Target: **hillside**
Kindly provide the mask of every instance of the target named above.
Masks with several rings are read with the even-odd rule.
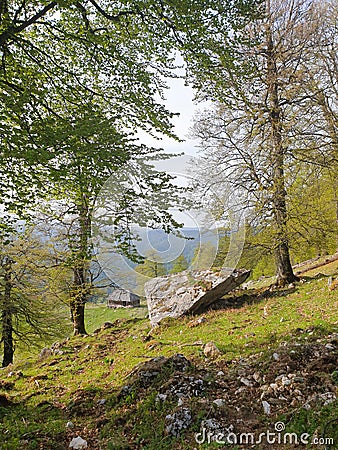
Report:
[[[315,448],[337,448],[338,324],[338,290],[327,291],[328,275],[338,275],[338,261],[303,274],[301,283],[281,290],[275,290],[253,284],[220,302],[211,310],[200,316],[168,321],[152,331],[144,309],[108,311],[100,307],[90,308],[87,313],[89,336],[72,338],[56,344],[38,356],[18,363],[0,371],[0,429],[2,437],[0,448],[4,450],[27,449],[59,450],[68,448],[73,438],[79,436],[88,442],[88,449],[147,449],[242,448],[273,449],[310,448],[313,439],[335,439]],[[296,445],[287,433],[295,433],[309,444]],[[207,433],[212,441],[218,434],[222,443],[208,442]],[[213,342],[217,347],[208,352],[207,342]],[[259,441],[259,434],[268,432],[277,434],[263,437]],[[107,320],[111,321],[95,330]]]

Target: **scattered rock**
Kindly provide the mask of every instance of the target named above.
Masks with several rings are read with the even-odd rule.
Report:
[[[43,348],[40,353],[39,356],[40,359],[45,359],[52,355],[52,350],[49,348]]]
[[[257,372],[256,371],[253,375],[254,382],[255,381],[258,383],[262,382],[261,381],[261,377],[259,373]]]
[[[104,405],[106,403],[106,399],[99,399],[97,402],[98,405]]]
[[[220,408],[224,406],[225,404],[225,400],[223,399],[216,399],[214,400],[213,401],[213,402],[216,406]]]
[[[72,440],[70,443],[69,447],[74,449],[75,450],[80,450],[85,449],[89,446],[87,446],[87,441],[83,439],[79,436],[77,437],[72,439]]]
[[[166,432],[176,437],[180,435],[182,431],[186,429],[191,425],[192,421],[192,416],[191,411],[187,408],[182,408],[171,415],[167,415],[166,418],[167,425],[166,426]]]
[[[266,401],[263,400],[262,403],[262,407],[263,405],[264,412],[266,415],[270,415],[271,413],[271,409],[270,404]]]
[[[203,270],[201,271],[184,271],[178,274],[169,275],[155,278],[147,282],[144,287],[148,306],[150,321],[153,326],[157,324],[165,318],[170,317],[176,318],[189,313],[197,313],[201,312],[224,295],[237,287],[247,279],[251,271],[243,270],[233,270],[215,272],[211,270]]]
[[[336,395],[332,392],[327,392],[319,395],[320,400],[324,403],[324,406],[329,405],[327,404],[333,403],[336,399]]]
[[[253,383],[249,380],[246,378],[243,377],[240,379],[241,383],[242,383],[246,386],[251,387],[253,386]]]
[[[171,381],[162,387],[163,392],[168,396],[173,397],[180,398],[184,398],[199,397],[203,395],[204,391],[204,381],[201,379],[192,377],[183,377],[180,375],[175,375]]]
[[[155,402],[158,403],[162,403],[166,401],[167,399],[167,395],[165,394],[157,394],[156,399],[155,397]]]
[[[233,432],[234,427],[231,425],[228,427],[224,427],[218,420],[214,418],[210,418],[201,422],[201,428],[204,434],[209,437],[210,442],[212,441],[225,442],[223,443],[229,442],[228,439],[229,435]]]
[[[69,420],[66,424],[66,428],[74,428],[74,423],[70,421]]]
[[[159,375],[159,371],[140,371],[138,375],[142,387],[147,387],[151,385],[156,377]]]
[[[133,391],[132,386],[128,385],[124,385],[121,389],[118,395],[118,400],[125,399],[123,398],[127,397],[130,393],[131,395],[132,389]]]
[[[189,323],[188,321],[187,327],[191,328],[196,327],[203,323],[207,322],[206,318],[204,317],[200,317],[200,318],[192,320]]]
[[[278,353],[273,353],[273,358],[275,361],[279,361],[280,357]]]
[[[215,343],[211,341],[206,344],[203,351],[205,356],[208,358],[213,359],[214,359],[220,356],[222,353],[215,344]]]
[[[329,350],[335,350],[335,346],[329,343],[328,342],[325,346],[326,349]]]
[[[115,325],[111,322],[107,321],[108,322],[104,322],[101,327],[101,330],[110,329],[108,328],[113,328],[114,326]]]

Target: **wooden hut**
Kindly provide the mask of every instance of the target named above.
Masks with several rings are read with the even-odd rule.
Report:
[[[109,308],[128,307],[136,307],[140,306],[140,297],[128,291],[121,289],[116,289],[109,295],[107,305]]]

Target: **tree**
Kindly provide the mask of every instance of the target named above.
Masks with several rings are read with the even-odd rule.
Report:
[[[205,90],[201,84],[201,66],[190,69],[202,96],[215,102],[214,109],[198,116],[194,129],[195,134],[200,138],[204,154],[201,160],[201,171],[208,170],[213,183],[227,183],[231,185],[233,195],[245,191],[246,199],[242,206],[255,216],[256,228],[263,225],[269,228],[275,257],[277,284],[282,285],[298,280],[293,272],[290,259],[289,192],[295,168],[295,162],[306,154],[305,163],[310,164],[318,160],[318,127],[314,119],[322,125],[323,115],[319,111],[310,88],[312,77],[306,70],[309,61],[317,57],[313,45],[313,36],[320,28],[318,18],[313,12],[317,2],[267,0],[262,3],[261,13],[250,23],[236,31],[237,40],[232,47],[224,46],[221,32],[217,36],[218,44],[212,52],[214,64],[211,74],[206,71],[202,79],[206,85]],[[231,49],[235,57],[226,58]]]
[[[151,133],[169,133],[168,113],[160,102],[155,101],[155,95],[163,97],[164,77],[173,75],[174,50],[178,48],[192,52],[202,50],[216,24],[228,27],[229,21],[240,23],[242,16],[249,17],[252,5],[224,1],[216,2],[209,0],[200,3],[189,0],[179,2],[147,0],[124,0],[112,3],[105,0],[71,1],[47,1],[21,2],[7,0],[0,3],[0,81],[1,177],[0,194],[10,204],[22,209],[43,186],[36,175],[38,165],[41,170],[45,161],[50,159],[50,146],[56,134],[49,132],[48,142],[39,139],[39,134],[49,120],[62,119],[62,110],[85,104],[89,95],[94,103],[103,101],[115,106],[111,119],[121,118],[121,122],[131,124],[133,130],[139,128]],[[153,102],[150,108],[144,106],[151,97]],[[62,96],[63,102],[55,102],[55,96]],[[31,124],[41,124],[33,132]],[[7,187],[9,182],[12,188],[10,196]]]
[[[72,216],[73,227],[68,235],[68,245],[72,252],[71,260],[74,277],[71,306],[75,332],[84,334],[84,305],[90,292],[89,273],[91,217],[96,198],[106,179],[115,171],[128,164],[137,174],[147,176],[142,181],[157,191],[169,185],[165,174],[141,173],[141,163],[156,158],[158,151],[138,143],[136,134],[139,129],[155,134],[161,133],[174,137],[170,120],[172,115],[155,97],[156,93],[162,96],[164,84],[162,77],[172,65],[172,58],[168,54],[172,45],[158,33],[159,29],[152,14],[161,14],[161,8],[143,12],[136,3],[131,10],[128,3],[117,8],[103,8],[95,2],[83,4],[77,2],[68,6],[62,2],[39,3],[19,6],[8,1],[2,9],[0,43],[3,54],[0,79],[1,93],[1,128],[4,133],[1,147],[3,180],[10,181],[11,191],[5,185],[1,192],[11,207],[22,213],[28,203],[39,197],[68,198],[68,217]],[[161,223],[170,218],[165,212],[152,218]],[[119,226],[126,220],[121,212],[125,205],[119,211]],[[128,251],[121,238],[121,247]],[[169,26],[163,22],[164,29]],[[124,202],[130,201],[131,195]]]
[[[181,254],[180,256],[176,258],[173,262],[172,269],[171,267],[170,273],[173,274],[179,273],[183,271],[188,269],[189,265],[188,261],[187,260],[184,255],[185,254]]]
[[[166,274],[166,270],[165,266],[161,261],[161,259],[158,253],[154,251],[147,252],[146,258],[143,263],[135,267],[135,271],[140,274],[144,276],[142,277],[151,278],[160,277]]]
[[[6,202],[21,214],[35,198],[58,191],[58,198],[67,197],[70,201],[69,215],[76,215],[71,236],[72,259],[74,279],[71,304],[75,333],[85,333],[84,320],[84,305],[88,295],[88,261],[90,257],[90,230],[92,209],[97,195],[105,180],[117,167],[133,160],[134,151],[138,158],[148,159],[149,151],[143,146],[135,143],[136,133],[140,129],[154,135],[164,134],[173,136],[170,120],[172,116],[155,96],[163,97],[163,76],[168,76],[174,60],[173,47],[181,40],[176,19],[182,15],[191,24],[195,13],[204,14],[205,6],[188,2],[176,5],[171,2],[140,1],[130,2],[126,0],[113,5],[108,2],[86,2],[24,2],[20,4],[13,1],[2,2],[0,14],[0,47],[2,54],[0,73],[0,126],[4,136],[1,142],[1,180],[5,181],[0,190]],[[144,180],[157,192],[169,184],[167,178],[154,172]],[[153,221],[164,225],[171,220],[168,208],[158,208],[159,215],[153,215]],[[121,230],[120,248],[128,252],[129,239],[123,239],[128,232]],[[118,213],[119,229],[130,218]],[[121,210],[125,212],[131,209],[127,202],[129,196]],[[133,199],[144,196],[142,189]],[[12,189],[7,189],[8,179]],[[187,33],[183,26],[182,35]]]
[[[58,337],[63,336],[67,328],[64,322],[64,317],[62,313],[62,306],[53,295],[49,287],[50,282],[49,275],[49,270],[51,266],[51,255],[47,247],[37,239],[33,237],[31,231],[27,231],[19,233],[12,234],[8,240],[2,239],[0,250],[0,283],[1,341],[3,345],[3,357],[2,366],[6,367],[13,362],[16,343],[20,345],[41,345],[41,343],[50,343]]]

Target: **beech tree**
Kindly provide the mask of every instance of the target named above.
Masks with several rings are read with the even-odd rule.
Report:
[[[205,89],[201,82],[201,66],[197,72],[191,65],[191,75],[202,96],[215,102],[213,109],[200,114],[196,121],[193,133],[201,139],[201,146],[204,152],[200,162],[203,171],[207,171],[213,183],[229,183],[233,192],[246,192],[246,200],[243,206],[256,215],[256,228],[263,223],[271,229],[272,245],[275,255],[277,284],[282,285],[298,280],[292,269],[290,257],[290,236],[288,206],[289,201],[288,192],[294,175],[295,163],[306,155],[305,163],[312,164],[317,160],[319,145],[326,145],[327,141],[317,132],[322,126],[324,118],[316,103],[314,94],[310,87],[312,80],[311,70],[307,70],[310,61],[316,58],[317,47],[313,45],[313,36],[318,34],[321,24],[314,10],[318,2],[267,0],[262,3],[261,14],[244,27],[237,30],[239,37],[233,47],[236,58],[226,58],[230,49],[222,44],[221,34],[216,35],[220,45],[213,50],[214,65],[211,75],[206,72],[202,79],[205,83]]]
[[[213,2],[198,3],[189,1],[181,3],[129,0],[116,3],[105,1],[50,1],[19,2],[8,0],[0,4],[0,46],[1,56],[0,77],[1,181],[0,193],[3,201],[20,213],[27,211],[27,204],[40,197],[68,198],[70,213],[76,216],[75,234],[71,232],[73,259],[74,286],[71,303],[75,333],[85,333],[84,320],[84,307],[88,294],[88,267],[90,256],[90,231],[92,208],[99,190],[108,176],[122,165],[138,158],[146,159],[156,152],[136,142],[137,132],[142,130],[157,137],[164,135],[173,136],[171,121],[172,114],[162,105],[164,84],[163,79],[172,73],[175,47],[182,46],[195,19],[200,16],[204,23],[198,33],[201,37],[229,5],[220,3],[212,12],[211,22],[205,14],[206,8],[213,8]],[[153,174],[144,180],[156,193],[169,186],[166,176]],[[154,221],[163,225],[172,220],[166,208],[159,208]],[[121,248],[128,252],[128,246],[121,238]],[[121,228],[125,221],[120,213],[119,217]]]
[[[68,213],[76,217],[67,244],[73,254],[69,262],[72,266],[74,281],[70,304],[76,333],[84,333],[84,305],[89,296],[88,269],[91,253],[90,239],[91,217],[96,197],[104,182],[112,173],[127,164],[155,157],[157,150],[149,149],[137,142],[136,134],[140,129],[157,135],[164,134],[174,137],[170,120],[172,115],[154,95],[163,96],[163,78],[173,66],[171,52],[172,43],[163,31],[171,27],[163,21],[157,23],[164,9],[150,2],[147,8],[140,2],[119,4],[112,7],[109,3],[85,2],[24,2],[20,4],[13,2],[1,2],[1,22],[0,45],[2,53],[0,76],[1,112],[0,117],[2,136],[1,144],[2,200],[21,214],[28,203],[39,197],[68,199]],[[159,191],[168,184],[165,176],[152,173],[143,181]],[[119,221],[123,223],[123,213]]]
[[[48,247],[32,235],[31,231],[28,230],[9,234],[0,247],[0,306],[1,320],[0,327],[3,352],[2,366],[5,367],[12,363],[16,346],[33,345],[41,346],[41,342],[50,344],[54,340],[60,337],[65,333],[67,328],[62,311],[62,305],[49,289],[50,283],[49,271],[52,267],[51,256]]]

